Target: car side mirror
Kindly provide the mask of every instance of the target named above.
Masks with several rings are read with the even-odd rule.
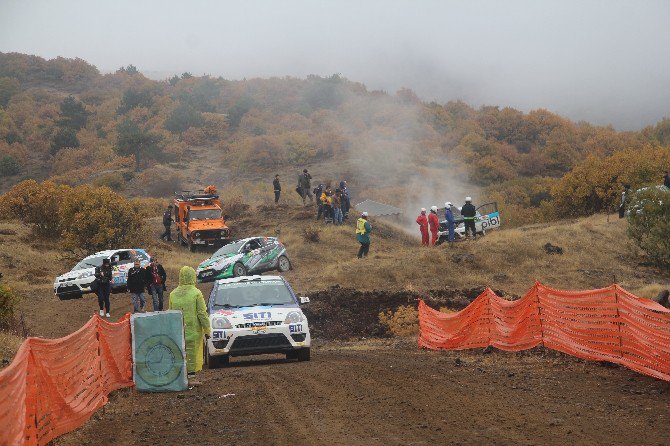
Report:
[[[310,301],[309,297],[302,296],[304,297],[299,297],[299,300],[301,304],[306,304],[310,302]]]

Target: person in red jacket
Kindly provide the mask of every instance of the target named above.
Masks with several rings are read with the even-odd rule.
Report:
[[[422,246],[429,246],[428,224],[428,220],[426,216],[426,209],[422,207],[421,212],[416,221],[416,223],[419,225],[422,239]]]
[[[430,212],[428,216],[428,222],[431,235],[431,245],[435,246],[437,241],[438,235],[439,223],[439,219],[437,215],[437,210],[438,210],[437,206],[432,206]]]

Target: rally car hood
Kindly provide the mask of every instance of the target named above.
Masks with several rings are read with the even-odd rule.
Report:
[[[241,253],[234,253],[207,259],[198,266],[196,271],[199,272],[206,269],[214,268],[219,270],[228,265],[234,263],[242,258],[245,255]]]
[[[188,229],[190,231],[209,230],[214,229],[227,229],[227,226],[220,220],[192,220],[189,222]]]
[[[254,306],[234,308],[226,308],[213,310],[209,318],[214,318],[220,316],[226,317],[230,321],[232,325],[242,324],[252,322],[284,321],[288,313],[297,311],[302,313],[298,304],[288,304],[284,305],[262,306]]]
[[[89,276],[93,276],[95,272],[95,266],[90,268],[80,269],[75,271],[71,271],[56,277],[56,282],[74,280],[81,276],[85,277]]]

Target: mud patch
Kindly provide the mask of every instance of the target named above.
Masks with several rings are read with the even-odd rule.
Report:
[[[301,307],[309,320],[310,331],[313,338],[330,339],[364,338],[375,337],[388,337],[392,336],[387,327],[379,322],[379,313],[390,311],[394,312],[401,306],[418,306],[418,298],[423,298],[429,306],[436,308],[445,307],[456,310],[463,309],[484,291],[485,287],[480,287],[468,289],[456,289],[448,288],[432,290],[420,293],[413,291],[363,291],[335,286],[327,290],[310,293],[310,303]],[[507,296],[504,292],[496,290],[496,294],[503,297]]]

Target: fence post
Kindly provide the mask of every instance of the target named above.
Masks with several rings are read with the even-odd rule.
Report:
[[[102,320],[99,316],[95,315],[93,317],[96,322],[96,332],[97,354],[98,375],[99,389],[100,395],[105,395],[106,397],[104,382],[104,377],[102,367],[102,349],[100,332],[100,328]],[[103,414],[105,414],[106,404],[102,406]]]
[[[614,292],[615,303],[616,313],[616,324],[618,329],[619,347],[619,351],[621,359],[623,360],[623,355],[622,336],[621,325],[622,325],[620,312],[619,310],[618,291],[618,287],[615,283],[614,285],[612,285]]]
[[[536,280],[534,287],[535,300],[538,312],[538,318],[540,326],[541,344],[544,348],[545,347],[544,338],[544,334],[542,318],[542,314],[539,296],[538,288],[540,284]]]

